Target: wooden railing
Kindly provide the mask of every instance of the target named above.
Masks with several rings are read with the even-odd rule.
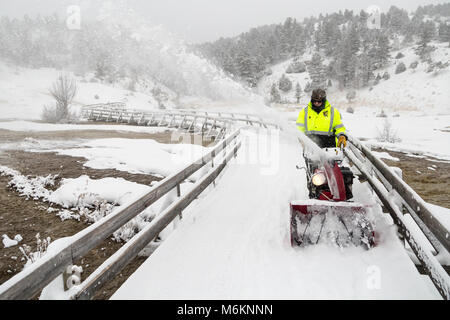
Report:
[[[193,174],[210,163],[212,169],[204,177],[197,181],[193,189],[183,196],[178,192],[179,196],[176,201],[162,212],[146,227],[137,234],[79,285],[71,288],[70,294],[72,299],[81,299],[92,298],[93,294],[109,279],[113,277],[128,263],[173,220],[217,177],[231,158],[235,156],[242,143],[238,142],[239,130],[236,130],[206,154],[181,170],[164,179],[135,201],[115,211],[73,236],[61,239],[58,246],[49,250],[42,258],[7,281],[0,286],[0,300],[9,299],[30,299],[62,273],[76,260],[82,257],[98,245],[114,232],[170,191],[175,188],[179,191],[179,185]],[[214,163],[214,159],[222,152],[221,163]]]
[[[450,249],[450,233],[428,209],[424,200],[383,162],[379,159],[365,146],[356,138],[349,135],[349,148],[345,149],[344,153],[357,168],[368,182],[397,226],[401,237],[407,242],[420,263],[422,269],[429,277],[443,298],[447,300],[450,299],[450,278],[447,271],[449,267],[439,262],[437,256],[439,255],[448,261]],[[410,229],[404,219],[404,214],[409,214],[433,247],[434,251],[424,248],[419,239],[417,234]],[[395,204],[392,196],[392,192],[396,192],[396,199]],[[401,202],[400,208],[397,202]]]
[[[108,104],[103,104],[87,105],[82,108],[82,117],[87,120],[94,121],[112,122],[151,126],[163,126],[171,128],[175,128],[204,135],[208,138],[220,139],[232,128],[232,123],[240,123],[253,126],[258,126],[266,128],[270,127],[279,128],[277,124],[266,122],[259,117],[254,115],[239,113],[221,112],[179,109],[171,110],[141,110],[126,108],[125,104],[121,103],[110,103]]]

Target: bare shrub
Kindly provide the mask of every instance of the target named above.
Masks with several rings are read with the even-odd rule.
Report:
[[[435,76],[436,75],[441,71],[446,68],[450,65],[450,63],[448,60],[445,64],[441,61],[435,62],[429,61],[428,64],[428,68],[426,72],[429,73],[434,71]]]
[[[387,118],[387,116],[383,109],[382,109],[380,113],[376,115],[376,117]]]
[[[355,100],[356,96],[356,91],[354,90],[350,91],[346,94],[346,97],[349,103],[350,103],[354,102],[352,101]]]
[[[411,63],[409,67],[410,68],[413,70],[417,68],[419,62],[417,61],[415,61]]]
[[[398,64],[395,70],[395,74],[398,74],[403,72],[406,71],[406,67],[404,63],[402,62]]]
[[[40,235],[38,232],[35,237],[36,237],[36,250],[38,251],[33,252],[31,246],[24,244],[23,246],[19,247],[19,249],[26,259],[27,261],[24,267],[25,268],[27,267],[41,258],[46,254],[49,244],[50,246],[51,239],[50,237],[44,238],[46,239],[41,240]]]
[[[41,118],[43,121],[53,123],[66,122],[67,117],[67,113],[62,106],[59,105],[55,103],[54,105],[45,105],[41,114]]]
[[[158,108],[161,109],[166,109],[165,104],[169,99],[169,97],[167,93],[163,91],[160,87],[156,86],[151,90],[153,96],[158,103]]]
[[[76,118],[74,114],[70,112],[70,105],[77,92],[76,80],[72,77],[66,74],[61,74],[49,90],[50,95],[56,100],[55,104],[52,106],[44,106],[43,113],[42,111],[41,117],[44,121],[53,123],[60,122],[69,122]]]
[[[386,118],[384,121],[382,130],[381,130],[377,128],[378,134],[376,138],[378,142],[387,142],[392,143],[401,142],[401,140],[397,135],[396,130],[395,132],[392,126],[392,123]]]

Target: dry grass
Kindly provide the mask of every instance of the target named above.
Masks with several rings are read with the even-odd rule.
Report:
[[[37,232],[44,238],[50,237],[52,242],[57,239],[72,235],[86,228],[90,224],[83,220],[79,221],[71,219],[62,221],[54,212],[48,212],[49,204],[41,201],[27,200],[12,189],[7,187],[10,177],[0,175],[0,235],[6,234],[11,238],[19,233],[23,239],[18,245],[7,248],[0,247],[0,285],[22,270],[26,262],[19,248],[25,244],[35,246]],[[50,174],[58,174],[57,185],[62,178],[76,178],[82,175],[87,175],[93,179],[99,179],[107,177],[119,177],[134,182],[149,185],[154,181],[159,181],[161,178],[145,174],[133,174],[126,172],[108,169],[104,170],[91,169],[82,165],[87,160],[83,158],[58,155],[51,153],[33,153],[17,150],[0,152],[0,164],[19,171],[24,175],[39,176],[46,176]],[[21,141],[26,138],[57,140],[81,138],[86,139],[93,139],[119,137],[124,138],[142,138],[153,139],[162,143],[177,143],[171,139],[171,132],[154,134],[102,131],[93,130],[79,131],[37,132],[17,132],[5,130],[0,130],[0,143],[8,142]],[[74,263],[83,267],[82,281],[123,245],[109,238],[82,258]],[[130,264],[125,267],[117,277],[108,283],[95,295],[93,299],[108,299],[133,272],[146,260],[142,257],[136,257]],[[210,141],[205,140],[202,145],[208,145]],[[52,208],[59,208],[55,204]]]

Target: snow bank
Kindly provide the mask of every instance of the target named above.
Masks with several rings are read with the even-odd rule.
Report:
[[[90,130],[113,131],[135,132],[144,133],[157,133],[174,131],[175,129],[171,128],[157,127],[137,126],[121,125],[106,125],[84,124],[57,124],[43,123],[31,121],[15,120],[17,121],[0,121],[0,129],[15,131],[29,132],[42,131],[55,131]]]
[[[19,242],[23,240],[22,236],[18,234],[12,239],[9,238],[7,234],[3,234],[2,237],[3,238],[2,241],[5,248],[7,248],[13,246],[18,245]]]
[[[372,151],[373,154],[377,157],[381,159],[385,159],[393,161],[399,161],[399,158],[394,157],[389,154],[390,153],[384,152],[380,152]]]
[[[97,180],[91,179],[87,175],[83,175],[78,178],[72,179],[63,179],[59,188],[50,194],[47,199],[51,202],[62,206],[66,208],[89,205],[93,204],[94,200],[98,197],[111,203],[114,203],[118,205],[125,203],[131,199],[138,197],[142,194],[150,189],[150,187],[133,182],[129,182],[122,178],[105,178]]]
[[[440,223],[444,225],[447,230],[450,230],[450,209],[432,204],[428,203],[426,205],[433,215],[435,217],[439,220]]]
[[[91,179],[85,175],[72,179],[62,179],[59,187],[54,191],[47,189],[49,177],[41,177],[29,178],[22,175],[17,171],[0,165],[0,174],[12,176],[10,185],[20,192],[20,195],[50,203],[50,207],[46,210],[50,213],[55,213],[63,221],[67,219],[74,219],[80,221],[82,217],[87,221],[92,223],[97,221],[109,214],[130,204],[159,184],[155,183],[152,187],[128,181],[122,178],[115,178]],[[175,200],[177,196],[175,189],[170,191],[114,233],[113,238],[117,241],[127,241],[139,231],[157,215]],[[21,239],[18,234],[13,241],[4,234],[3,241],[5,246],[16,245]],[[190,182],[184,182],[179,185],[182,194],[188,192],[194,184]],[[159,235],[163,240],[173,229],[172,223]],[[59,205],[65,209],[52,208],[53,204]],[[196,174],[200,177],[206,170],[201,170]],[[53,186],[54,177],[51,181]]]
[[[364,114],[362,111],[354,114],[343,113],[343,121],[351,134],[356,137],[365,139],[364,144],[376,147],[385,147],[391,150],[416,154],[426,156],[432,156],[446,160],[450,160],[450,149],[443,146],[450,146],[450,135],[447,128],[450,121],[450,115],[433,116],[425,115],[402,115],[399,117],[390,117],[388,118],[400,141],[395,143],[379,142],[377,140],[378,131],[382,129],[384,124],[385,118],[379,118],[369,113]]]
[[[42,198],[46,201],[51,193],[52,192],[45,187],[49,186],[53,186],[58,175],[49,175],[45,177],[39,176],[32,178],[23,175],[17,171],[4,166],[0,166],[0,175],[4,176],[5,175],[13,177],[9,182],[7,186],[15,188],[21,196],[24,196],[28,199],[32,199],[36,200]]]
[[[206,153],[210,149],[201,145],[185,144],[162,144],[150,139],[127,139],[114,138],[110,139],[104,139],[92,140],[81,144],[79,148],[49,150],[62,155],[66,155],[76,157],[85,157],[88,161],[83,165],[96,169],[113,169],[135,173],[151,174],[155,176],[165,177],[179,170],[188,164],[196,160]],[[180,135],[175,135],[176,140]]]

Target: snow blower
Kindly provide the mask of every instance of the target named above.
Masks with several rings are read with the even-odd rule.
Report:
[[[320,150],[322,155],[319,160],[313,160],[304,152],[306,167],[308,190],[310,199],[306,200],[294,201],[290,203],[290,218],[291,246],[304,246],[318,243],[322,240],[326,240],[340,247],[345,247],[351,244],[369,249],[375,245],[375,234],[371,223],[367,216],[368,206],[352,202],[352,187],[354,175],[349,167],[342,166],[343,158],[343,151],[336,148],[325,148]],[[301,141],[305,151],[305,144]]]

